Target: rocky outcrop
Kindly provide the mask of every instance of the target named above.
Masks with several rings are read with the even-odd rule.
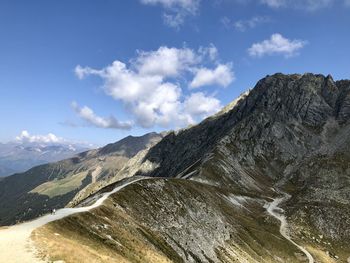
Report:
[[[230,110],[207,119],[198,125],[190,128],[168,134],[165,138],[148,152],[143,161],[156,164],[158,168],[148,173],[138,172],[139,175],[170,177],[183,177],[191,173],[190,177],[213,178],[214,183],[223,182],[217,178],[223,177],[232,183],[236,184],[241,180],[239,187],[256,190],[256,185],[265,189],[273,182],[281,178],[289,165],[299,161],[325,146],[323,130],[333,122],[343,129],[348,121],[349,110],[347,97],[350,93],[350,81],[342,81],[334,82],[330,76],[308,74],[300,75],[291,75],[275,74],[259,81],[256,86],[249,94],[245,94]]]

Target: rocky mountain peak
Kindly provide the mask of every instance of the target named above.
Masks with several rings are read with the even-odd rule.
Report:
[[[254,158],[272,158],[277,154],[281,154],[284,163],[289,162],[298,156],[302,156],[312,149],[315,150],[321,142],[319,135],[328,121],[335,120],[339,125],[348,121],[350,112],[350,82],[346,81],[335,82],[332,77],[316,74],[295,74],[287,75],[279,73],[260,79],[253,90],[246,93],[220,113],[209,118],[195,126],[176,133],[171,133],[164,137],[158,144],[151,148],[143,160],[155,163],[158,168],[146,174],[152,176],[167,176],[171,177],[184,175],[189,170],[195,170],[203,161],[211,156],[220,143],[230,137],[231,145],[231,155],[234,148],[240,155],[254,155]],[[299,145],[300,136],[303,136],[302,140],[306,140],[303,145]],[[285,165],[279,166],[278,172],[283,171]],[[146,175],[140,171],[140,175]]]
[[[259,81],[256,86],[249,95],[246,100],[247,108],[249,111],[258,110],[261,112],[267,112],[273,115],[277,119],[284,121],[294,119],[312,127],[324,124],[328,118],[333,117],[341,121],[345,121],[349,113],[349,109],[348,105],[349,99],[346,97],[349,92],[350,85],[348,81],[336,82],[335,83],[331,75],[326,76],[307,73],[300,75],[298,74],[286,75],[279,73],[268,76]]]

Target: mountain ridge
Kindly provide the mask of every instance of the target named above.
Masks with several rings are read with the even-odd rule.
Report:
[[[308,74],[283,75],[279,73],[262,79],[229,110],[208,118],[197,125],[174,132],[170,132],[159,142],[149,149],[134,167],[135,175],[154,178],[134,184],[115,195],[111,196],[109,203],[95,212],[51,224],[42,231],[59,231],[66,236],[60,227],[65,226],[76,232],[66,223],[77,224],[101,237],[95,239],[96,245],[115,251],[131,262],[153,262],[140,252],[138,247],[132,247],[122,231],[135,232],[135,239],[150,249],[155,245],[157,252],[176,262],[235,262],[300,262],[306,256],[285,240],[277,239],[279,225],[265,210],[266,201],[285,192],[292,197],[282,205],[294,240],[308,250],[318,262],[332,262],[337,257],[347,261],[349,248],[350,233],[346,230],[350,213],[349,193],[350,187],[350,156],[348,151],[350,144],[350,103],[350,80],[334,81],[331,76]],[[126,226],[104,218],[109,212],[113,218],[128,217],[135,225]],[[129,251],[102,241],[106,233],[123,246],[131,246]],[[113,230],[92,229],[88,226],[95,222],[111,225]],[[275,247],[267,248],[266,239]],[[150,170],[140,168],[147,163]],[[78,247],[85,242],[76,240]],[[136,256],[141,257],[144,261],[137,261]],[[138,231],[143,232],[141,236],[137,236]],[[226,200],[232,200],[230,206]]]
[[[25,172],[6,177],[0,181],[0,204],[2,208],[0,211],[0,224],[13,224],[18,221],[27,220],[34,218],[55,208],[59,208],[69,203],[77,194],[88,186],[93,189],[98,189],[104,185],[109,179],[117,174],[117,173],[130,158],[139,151],[150,146],[157,141],[161,137],[156,133],[150,133],[143,136],[137,137],[129,137],[100,148],[82,152],[71,158],[54,163],[45,164],[32,168]]]
[[[348,229],[350,214],[350,153],[350,80],[334,81],[331,76],[310,73],[285,75],[278,73],[266,77],[257,82],[256,86],[220,112],[191,127],[177,131],[169,132],[157,142],[146,148],[127,161],[105,188],[101,187],[82,197],[77,198],[73,206],[79,204],[87,197],[92,200],[102,191],[113,188],[119,179],[137,176],[147,176],[147,179],[137,182],[110,196],[103,205],[91,211],[64,218],[36,230],[33,237],[38,248],[46,255],[73,263],[77,258],[73,255],[67,254],[65,244],[71,244],[80,258],[85,257],[92,261],[105,262],[114,257],[126,262],[297,262],[307,260],[305,253],[292,244],[291,240],[308,251],[317,262],[333,262],[337,259],[345,261],[349,258],[350,233]],[[280,232],[280,222],[267,211],[268,207],[282,192],[291,197],[281,205],[279,211],[288,223],[290,240],[285,239]]]

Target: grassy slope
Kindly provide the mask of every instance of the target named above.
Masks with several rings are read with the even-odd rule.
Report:
[[[284,262],[298,262],[299,252],[280,236],[278,230],[278,222],[269,217],[262,206],[265,201],[251,196],[240,206],[230,203],[225,196],[230,195],[229,190],[223,188],[219,189],[201,183],[176,179],[150,179],[133,184],[112,196],[104,205],[90,212],[76,215],[54,222],[35,231],[33,238],[41,249],[43,255],[50,255],[51,260],[63,259],[67,262],[78,262],[76,256],[90,262],[151,262],[186,262],[192,259],[198,262],[206,261],[211,262],[275,262],[280,259]],[[74,253],[69,252],[74,249]]]

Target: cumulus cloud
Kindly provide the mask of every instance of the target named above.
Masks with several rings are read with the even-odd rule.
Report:
[[[301,40],[291,40],[284,37],[280,34],[273,34],[270,38],[261,42],[253,44],[248,50],[249,55],[253,57],[262,57],[266,55],[283,55],[288,58],[297,55],[299,50],[303,48],[308,42]]]
[[[198,13],[199,7],[201,0],[140,0],[142,4],[149,5],[160,5],[164,8],[163,17],[164,23],[169,26],[175,28],[179,28],[185,21],[188,16],[193,16]]]
[[[98,74],[99,72],[99,71],[92,69],[88,67],[84,68],[79,65],[77,67],[76,65],[75,72],[76,76],[80,79],[82,79],[86,76],[92,74]]]
[[[79,106],[76,102],[72,102],[72,107],[77,114],[90,125],[100,128],[122,129],[129,129],[133,126],[131,122],[122,122],[118,121],[115,117],[111,116],[107,118],[104,118],[96,115],[92,109],[86,106],[80,107]]]
[[[251,18],[246,20],[230,21],[232,20],[227,17],[223,17],[221,20],[222,24],[227,28],[229,29],[232,28],[236,29],[237,31],[244,32],[250,29],[253,29],[259,25],[270,22],[270,18],[265,16],[255,16]]]
[[[204,93],[200,92],[195,92],[197,93],[193,93],[188,97],[187,97],[184,103],[185,111],[189,113],[191,115],[199,115],[205,117],[210,115],[213,113],[218,112],[221,108],[221,104],[219,100],[215,98],[210,96],[206,96]]]
[[[16,136],[15,139],[18,142],[22,142],[22,143],[26,142],[35,143],[61,143],[65,141],[63,138],[59,137],[58,137],[52,133],[48,133],[47,135],[31,135],[27,130],[23,130],[20,134],[21,135]]]
[[[234,74],[232,70],[232,65],[230,64],[220,64],[214,69],[202,68],[198,69],[190,85],[191,88],[196,88],[204,86],[213,85],[217,84],[221,86],[226,87],[233,82],[234,78]]]
[[[248,20],[239,20],[235,22],[234,23],[233,25],[236,30],[243,32],[249,29],[252,29],[261,24],[263,24],[269,22],[270,20],[268,17],[256,16]]]
[[[335,3],[338,0],[261,0],[261,3],[273,8],[283,8],[281,7],[288,8],[294,8],[307,10],[312,11],[319,9],[328,7]]]
[[[212,96],[201,93],[201,100],[196,100],[192,99],[193,103],[203,103],[200,105],[194,105],[194,107],[201,107],[207,109],[206,111],[197,112],[190,110],[189,112],[188,101],[192,95],[185,95],[181,86],[181,82],[187,82],[187,78],[193,77],[190,87],[200,87],[206,85],[227,86],[234,80],[234,74],[230,64],[220,64],[217,59],[218,52],[214,44],[207,47],[201,47],[196,51],[186,47],[180,48],[171,48],[164,46],[154,51],[138,51],[136,58],[130,60],[128,65],[121,61],[117,60],[107,67],[100,69],[94,69],[87,67],[77,66],[75,72],[80,79],[90,75],[95,75],[99,77],[103,80],[103,89],[107,95],[122,103],[129,112],[134,116],[136,124],[142,127],[147,128],[157,125],[164,127],[181,127],[194,123],[204,116],[215,113],[219,109],[220,102]],[[216,66],[213,69],[207,68],[210,63]]]
[[[207,47],[201,47],[199,48],[199,52],[201,55],[201,59],[207,57],[212,61],[216,61],[218,57],[218,49],[212,44],[211,44]]]
[[[173,77],[177,76],[190,67],[198,63],[201,59],[194,51],[188,48],[181,48],[183,49],[163,47],[158,48],[158,50],[149,52],[141,51],[138,52],[138,57],[134,60],[134,64],[140,75],[147,75],[167,77]]]

